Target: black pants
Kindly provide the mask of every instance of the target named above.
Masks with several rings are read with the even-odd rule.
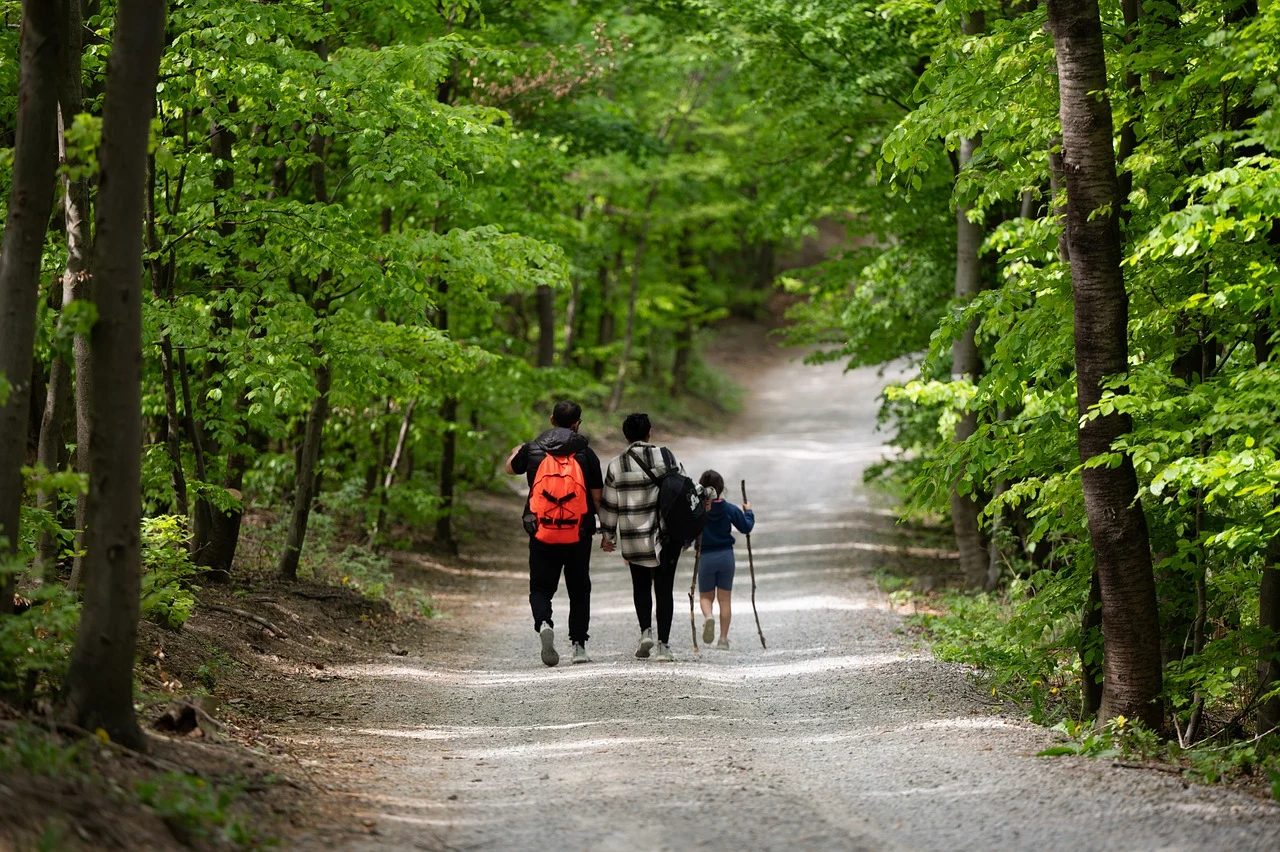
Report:
[[[665,643],[669,642],[674,607],[673,600],[673,591],[678,561],[682,551],[678,546],[662,547],[659,556],[659,566],[653,567],[628,564],[632,576],[634,601],[640,629],[651,629],[652,610],[656,601],[658,628],[658,641]]]
[[[530,574],[530,601],[535,631],[539,631],[544,623],[554,626],[552,615],[552,599],[558,588],[562,570],[569,597],[569,637],[571,642],[586,643],[589,629],[591,583],[589,573],[591,550],[591,540],[576,544],[550,545],[531,539],[529,560]]]

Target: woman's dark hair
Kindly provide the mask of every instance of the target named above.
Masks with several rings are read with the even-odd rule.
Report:
[[[714,488],[720,498],[723,498],[725,493],[725,483],[721,474],[714,470],[709,469],[702,474],[698,483],[704,487]]]
[[[623,433],[627,441],[632,443],[647,440],[651,433],[651,424],[647,413],[632,413],[625,418],[622,425]]]
[[[565,428],[572,428],[574,424],[580,422],[582,414],[581,408],[577,403],[570,401],[563,401],[557,403],[553,409],[552,418],[556,425]]]

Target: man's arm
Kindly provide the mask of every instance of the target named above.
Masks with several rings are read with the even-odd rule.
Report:
[[[521,475],[525,470],[516,470],[514,466],[517,458],[525,447],[524,443],[513,447],[505,463],[505,473],[512,475]]]

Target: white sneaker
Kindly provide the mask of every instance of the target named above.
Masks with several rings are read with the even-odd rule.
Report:
[[[572,658],[572,663],[577,664],[593,662],[591,658],[586,651],[583,643],[574,642],[572,646],[573,647]]]
[[[715,623],[714,618],[710,616],[705,616],[702,639],[704,644],[711,644],[715,638]]]
[[[642,631],[639,642],[639,646],[634,656],[639,659],[646,659],[650,657],[650,653],[654,643],[651,629],[646,629]]]
[[[729,641],[725,638],[720,638],[716,643],[715,647],[720,650],[729,650],[730,646]]]
[[[674,657],[670,651],[666,643],[659,641],[656,644],[652,658],[656,662],[674,662]]]
[[[539,633],[541,642],[541,659],[544,664],[549,667],[553,667],[557,665],[559,661],[559,655],[554,646],[554,628],[550,625],[544,624]]]

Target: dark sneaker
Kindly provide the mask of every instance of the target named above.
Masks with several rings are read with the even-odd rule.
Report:
[[[704,621],[703,634],[702,638],[704,644],[711,644],[715,638],[715,622],[713,617],[707,616]]]
[[[572,655],[572,663],[576,664],[593,662],[591,658],[586,651],[583,643],[574,642],[572,646],[573,650]]]
[[[674,657],[665,642],[657,642],[651,659],[656,662],[674,662]]]
[[[654,644],[651,628],[642,631],[637,651],[635,653],[635,657],[641,659],[648,659]]]
[[[544,625],[539,632],[541,643],[541,659],[544,664],[549,667],[553,667],[557,665],[559,661],[559,655],[554,646],[554,628],[550,625]]]

